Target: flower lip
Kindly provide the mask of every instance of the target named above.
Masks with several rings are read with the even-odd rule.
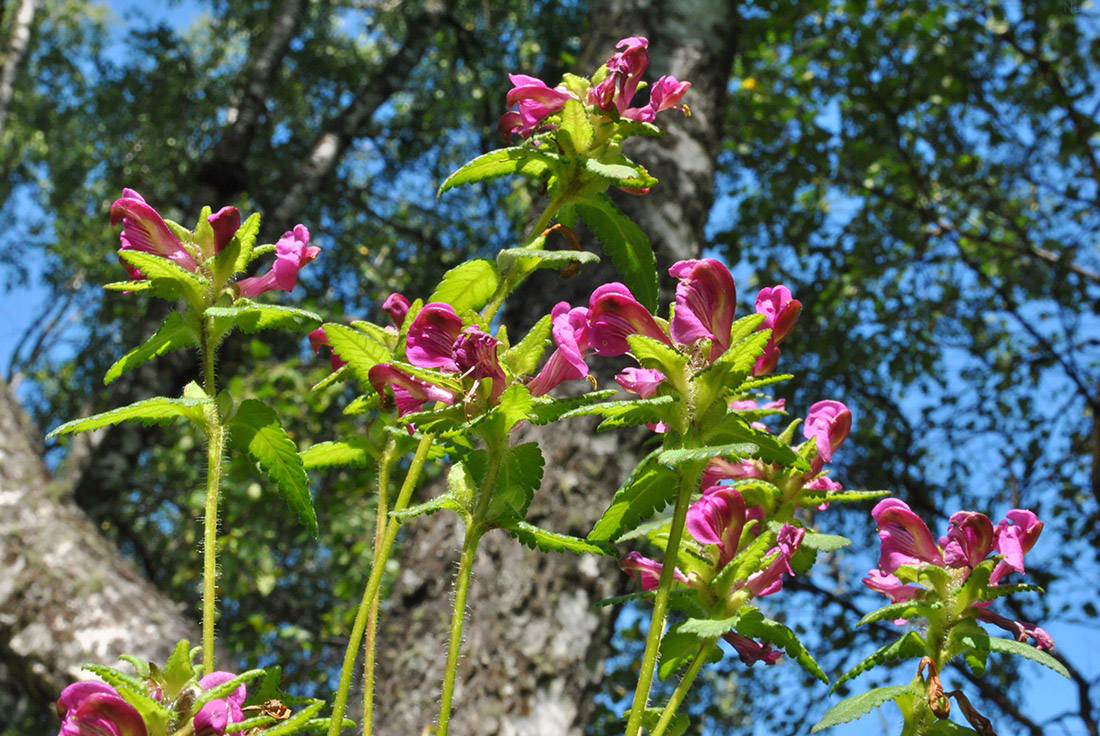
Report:
[[[115,201],[110,208],[110,218],[112,226],[116,226],[121,222],[123,227],[120,236],[121,247],[119,251],[131,250],[149,253],[163,257],[192,272],[197,272],[198,264],[158,212],[146,202],[142,195],[131,189],[123,189],[123,196]]]
[[[710,363],[729,349],[736,302],[736,285],[726,265],[715,259],[694,259],[677,262],[669,270],[669,274],[679,280],[676,290],[675,303],[670,329],[673,340],[680,345],[691,345],[703,338],[712,340],[709,358]]]
[[[599,287],[591,294],[588,315],[588,334],[590,346],[599,354],[610,357],[624,354],[630,350],[626,337],[633,334],[645,335],[671,346],[671,341],[646,308],[639,303],[623,283],[612,282]]]
[[[903,564],[934,564],[941,567],[945,565],[942,555],[925,522],[905,503],[899,499],[887,498],[879,502],[872,511],[872,515],[879,528],[878,532],[881,542],[881,551],[878,566],[884,573],[894,573]]]

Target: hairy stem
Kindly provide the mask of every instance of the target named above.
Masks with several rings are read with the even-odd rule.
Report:
[[[458,661],[466,608],[466,600],[476,551],[482,532],[479,524],[472,523],[467,526],[455,587],[455,595],[448,654],[446,662],[439,717],[436,732],[437,736],[447,736],[451,713],[451,708],[457,673]]]
[[[689,468],[684,468],[674,510],[674,514],[664,558],[664,562],[654,600],[654,606],[636,690],[626,729],[626,736],[637,736],[640,732],[642,718],[651,688],[668,609],[668,605],[679,548],[685,524],[688,505],[693,490],[698,484],[699,471]]]
[[[385,565],[389,557],[400,523],[398,518],[391,517],[388,521],[380,549],[377,555],[378,564],[373,565],[354,623],[343,662],[338,688],[334,699],[333,712],[327,736],[339,736],[347,704],[353,670],[371,606],[378,594]],[[426,458],[434,438],[433,434],[424,434],[421,439],[391,513],[401,511],[406,508],[423,469]]]
[[[217,566],[216,558],[219,493],[225,442],[225,428],[217,407],[206,411],[206,427],[208,458],[207,485],[205,503],[203,553],[203,599],[202,603],[203,669],[205,675],[215,670],[215,633]],[[211,321],[204,318],[200,351],[203,368],[204,391],[212,402],[216,399],[215,361],[216,346],[210,335]]]
[[[373,546],[372,569],[385,564],[379,559],[388,515],[388,495],[392,465],[395,458],[396,441],[391,435],[387,440],[380,459],[378,473],[378,497],[375,534]],[[373,717],[374,666],[379,604],[378,595],[371,602],[368,614],[364,650],[363,736],[368,736],[372,733]]]
[[[717,641],[717,638],[707,638],[700,646],[692,663],[676,688],[662,713],[658,722],[653,731],[651,736],[663,736],[678,708],[689,691],[696,676],[705,662],[710,651]]]

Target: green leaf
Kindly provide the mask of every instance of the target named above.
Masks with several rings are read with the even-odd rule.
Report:
[[[303,465],[306,470],[325,467],[340,466],[367,467],[371,465],[371,461],[378,459],[378,452],[369,438],[365,437],[359,437],[346,441],[335,441],[318,443],[300,453]]]
[[[1041,586],[1026,584],[1015,584],[1009,585],[1000,584],[983,589],[979,599],[985,601],[991,601],[1004,596],[1022,592],[1029,592],[1042,593],[1046,591]]]
[[[841,684],[855,677],[860,674],[886,662],[919,657],[929,654],[928,646],[923,638],[916,631],[910,631],[905,634],[895,641],[880,648],[852,668],[839,678],[833,686],[832,691],[836,690]]]
[[[354,320],[349,324],[354,328],[367,335],[380,344],[392,351],[397,346],[398,335],[396,331],[389,327],[389,329],[365,320]]]
[[[811,733],[816,733],[830,727],[856,720],[882,704],[904,698],[913,698],[920,697],[920,693],[913,689],[908,685],[900,685],[877,688],[864,693],[847,698],[831,708],[811,730]]]
[[[680,711],[676,711],[672,716],[663,732],[663,736],[682,736],[687,730],[690,725],[690,717],[687,713]],[[642,716],[641,721],[644,728],[647,733],[652,733],[658,724],[663,711],[660,709],[651,707],[644,710]]]
[[[156,295],[175,299],[177,294],[181,296],[197,308],[201,308],[203,300],[203,292],[210,282],[201,275],[190,272],[169,259],[150,253],[132,250],[119,250],[119,256],[131,265],[139,269],[146,278],[153,282],[152,289],[161,292]]]
[[[731,392],[742,393],[746,390],[743,384],[749,376],[758,358],[764,351],[770,332],[765,331],[754,333],[734,344],[712,364],[694,376],[692,380],[696,387],[697,399],[697,406],[704,408]]]
[[[127,654],[121,654],[118,659],[128,663],[133,666],[138,677],[142,680],[148,679],[150,672],[150,665],[149,661],[133,655]]]
[[[225,698],[243,684],[267,674],[264,669],[253,669],[241,673],[221,684],[202,693],[196,700],[192,708],[192,712],[196,713],[207,703],[218,699]]]
[[[921,618],[928,619],[944,606],[940,601],[927,603],[913,600],[888,604],[866,614],[857,622],[860,626],[877,621],[884,620],[909,619]]]
[[[260,227],[261,218],[259,213],[254,213],[244,221],[232,239],[238,243],[238,254],[233,264],[230,274],[244,271],[247,265],[252,261],[253,251]],[[228,249],[232,246],[232,241]]]
[[[604,406],[603,400],[617,394],[617,390],[603,390],[591,392],[578,396],[559,399],[546,396],[536,397],[529,416],[532,422],[539,425],[544,425],[565,418],[599,413],[601,410],[585,412],[584,408],[597,405]]]
[[[696,636],[699,639],[718,638],[732,630],[737,622],[739,616],[735,616],[719,619],[709,619],[691,618],[686,620],[678,627],[678,631]]]
[[[677,492],[678,475],[657,461],[657,452],[650,454],[640,462],[626,482],[616,493],[611,504],[598,521],[588,536],[589,541],[615,541],[623,534],[673,501]]]
[[[804,647],[795,632],[783,624],[768,618],[758,609],[748,606],[741,609],[735,628],[742,635],[766,641],[782,649],[808,672],[827,685],[830,681],[818,664]]]
[[[104,385],[109,384],[127,372],[156,357],[177,349],[196,347],[199,341],[199,335],[191,326],[186,323],[179,312],[172,312],[154,335],[138,347],[130,351],[110,367],[104,378]]]
[[[537,443],[532,442],[508,448],[502,459],[489,508],[489,518],[509,521],[524,519],[534,493],[541,483],[544,463],[543,457]],[[483,481],[487,470],[487,455],[481,452],[471,454],[468,464],[474,478]]]
[[[851,545],[851,540],[843,536],[839,535],[826,534],[815,532],[807,529],[800,545],[823,552],[831,552]]]
[[[419,504],[414,505],[402,510],[390,512],[390,516],[402,520],[423,515],[431,515],[443,509],[449,509],[464,515],[469,511],[452,493],[446,493]]]
[[[700,649],[701,641],[698,635],[683,631],[682,624],[672,627],[662,638],[659,653],[658,675],[662,680],[666,680],[693,660]],[[720,647],[710,647],[706,661],[713,662],[721,661],[723,655]]]
[[[823,491],[808,490],[802,492],[797,499],[800,506],[815,506],[825,503],[861,502],[880,499],[890,495],[891,491],[857,491],[853,490]]]
[[[587,251],[530,249],[526,248],[512,248],[501,250],[497,255],[497,263],[501,271],[509,270],[518,262],[519,266],[528,273],[537,269],[546,268],[559,269],[575,263],[581,264],[594,263],[600,260],[597,254]]]
[[[550,343],[551,327],[551,315],[545,315],[532,327],[519,343],[508,349],[502,356],[502,362],[514,376],[533,374],[545,351],[546,346]]]
[[[616,551],[613,546],[605,542],[592,542],[579,538],[543,529],[523,521],[516,521],[508,524],[504,527],[511,535],[530,548],[545,552],[564,552],[568,551],[580,554],[587,553],[601,555],[615,555]]]
[[[458,314],[471,310],[479,310],[487,304],[500,284],[500,273],[495,262],[487,259],[473,259],[465,262],[447,272],[427,302],[444,302],[450,304]]]
[[[583,104],[578,100],[568,99],[561,110],[561,121],[558,128],[556,138],[568,157],[578,154],[585,155],[592,147],[595,136],[595,131]]]
[[[678,397],[667,395],[654,397],[647,399],[638,399],[610,405],[601,413],[606,417],[596,429],[600,431],[627,426],[637,426],[667,420],[670,407],[679,402]]]
[[[231,423],[231,438],[236,447],[249,453],[276,484],[281,496],[314,538],[318,536],[318,526],[303,462],[293,441],[282,426],[274,410],[258,400],[248,399],[241,403]]]
[[[630,335],[626,338],[632,353],[643,367],[661,370],[669,381],[674,385],[681,394],[687,394],[687,387],[682,378],[687,368],[687,356],[659,340],[643,335]]]
[[[657,179],[640,167],[636,167],[620,163],[611,163],[589,158],[584,161],[586,172],[602,179],[613,185],[630,189],[648,189],[658,183]]]
[[[1070,674],[1063,664],[1047,652],[1027,643],[999,637],[989,637],[989,650],[1018,655],[1037,662],[1049,668],[1068,679],[1070,678]]]
[[[652,313],[657,307],[658,299],[658,288],[655,258],[647,236],[639,227],[617,208],[605,194],[596,194],[583,202],[575,204],[576,211],[604,246],[612,261],[636,299]]]
[[[246,333],[254,333],[267,329],[282,329],[302,331],[314,329],[322,323],[322,317],[308,310],[272,304],[258,304],[246,299],[239,299],[230,307],[209,307],[204,314],[215,319],[218,331],[224,334],[235,327]]]
[[[112,282],[103,285],[103,289],[111,291],[134,292],[140,292],[152,290],[153,286],[152,281],[144,280],[134,281]]]
[[[466,163],[444,180],[437,193],[437,198],[448,190],[457,186],[513,174],[521,174],[540,179],[550,168],[550,164],[556,162],[558,158],[551,154],[526,146],[517,146],[496,150],[477,157]]]
[[[730,413],[722,421],[705,439],[708,443],[736,446],[743,443],[751,444],[757,448],[750,456],[771,464],[777,464],[806,472],[811,470],[809,463],[791,447],[766,431],[755,429],[735,413]],[[733,454],[738,455],[735,449]]]
[[[776,543],[778,537],[774,531],[768,530],[758,536],[736,555],[719,573],[712,582],[712,587],[721,590],[729,589],[735,581],[745,580],[760,568],[762,562]]]
[[[166,736],[168,724],[175,715],[170,709],[148,695],[145,683],[106,666],[91,664],[86,664],[81,669],[91,672],[116,689],[126,702],[133,706],[140,714],[145,722],[149,736]]]
[[[324,701],[318,700],[293,713],[289,719],[281,722],[277,725],[263,730],[264,736],[287,736],[298,733],[311,718],[318,713],[325,704]],[[225,733],[238,733],[243,731],[249,726],[243,726],[241,722],[228,724]]]
[[[185,685],[194,678],[195,673],[190,654],[190,643],[186,640],[181,640],[172,651],[162,671],[162,683],[164,694],[169,702],[175,700]]]
[[[119,671],[106,665],[92,664],[84,664],[81,669],[93,673],[105,682],[119,690],[129,690],[140,695],[147,695],[147,688],[145,682],[138,678]]]
[[[145,424],[155,424],[164,423],[181,417],[189,420],[199,427],[204,428],[206,423],[203,408],[210,400],[206,398],[183,397],[175,399],[164,397],[154,397],[103,413],[65,423],[51,431],[45,438],[49,439],[58,436],[92,430],[114,425],[124,421],[139,421]]]
[[[326,323],[324,329],[332,348],[348,365],[363,388],[370,388],[369,375],[370,369],[380,363],[391,362],[393,358],[391,351],[369,337],[345,325]]]

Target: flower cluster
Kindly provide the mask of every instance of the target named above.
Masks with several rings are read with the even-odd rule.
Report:
[[[930,593],[926,588],[903,582],[896,574],[902,566],[930,565],[956,572],[965,577],[995,553],[1001,556],[989,575],[989,584],[994,587],[1010,572],[1025,573],[1024,557],[1037,541],[1043,527],[1034,512],[1013,508],[996,527],[986,515],[971,511],[958,511],[950,517],[947,535],[936,540],[923,520],[902,500],[888,498],[879,502],[872,511],[881,541],[881,551],[877,569],[872,569],[863,581],[868,587],[886,595],[894,602],[923,599]],[[974,603],[976,617],[1009,630],[1020,641],[1033,640],[1040,649],[1052,649],[1054,640],[1044,630],[1033,624],[1010,620],[986,610],[987,602]]]
[[[572,99],[584,102],[592,113],[604,119],[615,118],[652,123],[659,112],[669,109],[683,109],[679,103],[691,85],[669,76],[663,76],[651,86],[648,104],[640,107],[630,106],[642,82],[641,78],[649,64],[647,39],[640,37],[624,38],[615,47],[619,49],[593,77],[579,85],[561,84],[552,88],[537,77],[519,74],[508,75],[514,87],[507,95],[507,103],[511,110],[503,115],[498,122],[498,131],[507,141],[516,136],[526,139],[542,128],[554,127],[545,120]]]
[[[120,259],[132,280],[144,280],[147,275],[121,257],[122,252],[131,251],[149,253],[169,260],[191,273],[201,273],[209,260],[221,253],[231,241],[241,226],[241,215],[235,207],[227,206],[206,218],[212,233],[204,238],[201,234],[189,242],[184,242],[160,214],[136,191],[124,188],[123,195],[112,204],[110,212],[112,225],[122,224]],[[318,247],[309,245],[310,236],[306,226],[298,224],[279,239],[275,245],[276,260],[271,270],[263,275],[240,279],[234,286],[237,296],[250,298],[273,289],[290,291],[295,287],[299,270],[316,258],[320,251]]]

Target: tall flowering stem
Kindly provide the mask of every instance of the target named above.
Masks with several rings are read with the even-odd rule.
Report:
[[[708,638],[701,643],[694,659],[675,689],[652,732],[651,736],[663,736],[670,724],[684,698],[690,690],[695,678],[707,659],[709,652],[717,642],[717,638]]]
[[[208,673],[215,671],[215,634],[217,567],[216,563],[218,512],[222,464],[225,448],[226,430],[216,404],[212,402],[207,408],[206,415],[208,454],[207,485],[205,501],[202,623],[203,647],[203,672]],[[215,369],[216,349],[216,339],[213,334],[213,319],[206,316],[203,320],[202,340],[200,347],[203,369],[204,389],[208,397],[215,400],[217,394]]]
[[[388,517],[388,495],[392,465],[396,457],[396,441],[391,435],[388,439],[380,457],[378,473],[378,497],[376,513],[376,525],[373,546],[372,571],[380,565],[384,567],[385,561],[381,559],[382,543],[385,533]],[[371,602],[367,623],[364,650],[363,735],[368,736],[372,731],[375,649],[377,630],[379,602],[377,595]]]
[[[334,699],[332,715],[327,736],[339,736],[346,709],[354,667],[372,606],[377,599],[386,562],[389,558],[400,524],[399,518],[391,517],[387,523],[385,533],[375,557],[376,562],[373,566],[356,615],[343,662],[337,691]],[[397,512],[406,508],[421,474],[434,438],[433,434],[424,434],[417,447],[404,482],[394,503],[392,511]],[[366,724],[364,732],[369,734],[370,726]]]
[[[703,468],[702,464],[684,466],[677,497],[662,569],[655,596],[652,614],[636,690],[626,729],[626,736],[637,736],[640,732],[643,717],[656,668],[660,645],[667,617],[669,596],[674,582],[674,575],[692,492],[698,486]]]

